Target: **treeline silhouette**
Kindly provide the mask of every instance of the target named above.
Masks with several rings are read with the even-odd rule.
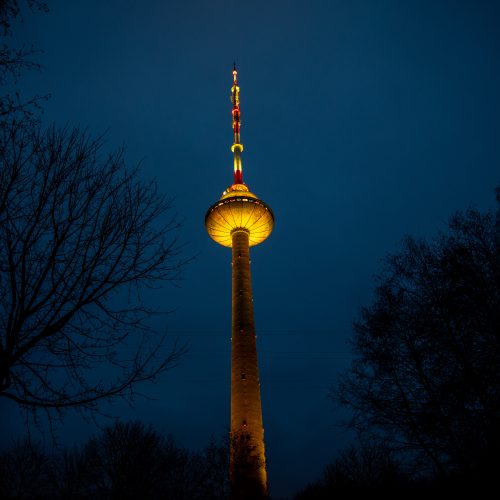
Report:
[[[121,500],[153,499],[186,500],[221,500],[229,498],[229,443],[224,439],[210,441],[200,452],[191,451],[179,445],[172,436],[165,437],[150,426],[136,421],[127,423],[118,422],[91,438],[83,445],[69,449],[62,448],[52,453],[45,452],[41,445],[27,441],[19,443],[0,455],[0,499],[76,500],[92,499]]]
[[[379,277],[372,305],[363,309],[354,327],[353,363],[331,392],[331,397],[351,410],[352,416],[349,426],[358,433],[358,444],[345,451],[325,469],[323,477],[296,496],[296,500],[342,498],[355,493],[378,493],[388,497],[413,497],[430,491],[451,494],[477,494],[495,485],[500,459],[500,191],[497,188],[497,210],[483,213],[474,209],[456,213],[449,221],[448,230],[429,242],[407,237],[399,253],[387,257],[384,270]]]

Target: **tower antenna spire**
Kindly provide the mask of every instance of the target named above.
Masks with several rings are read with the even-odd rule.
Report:
[[[238,85],[236,64],[234,61],[233,66],[233,85],[231,88],[231,101],[233,106],[232,111],[233,140],[233,144],[231,147],[234,157],[234,184],[243,184],[242,167],[241,154],[243,151],[243,146],[240,137],[241,124],[239,104],[240,102],[239,93],[240,89]]]

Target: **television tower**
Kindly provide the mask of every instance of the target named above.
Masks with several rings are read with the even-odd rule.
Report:
[[[233,85],[231,89],[232,121],[234,138],[231,148],[234,158],[234,183],[224,191],[220,199],[208,209],[205,219],[205,223],[209,236],[220,245],[232,248],[232,359],[231,368],[230,477],[233,498],[238,500],[267,498],[268,490],[260,391],[251,281],[249,247],[262,243],[270,234],[273,228],[274,217],[270,208],[248,189],[243,181],[241,155],[243,151],[240,136],[241,121],[239,105],[240,101],[236,66],[233,70]]]

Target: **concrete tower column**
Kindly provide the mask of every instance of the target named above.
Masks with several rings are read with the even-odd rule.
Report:
[[[238,500],[266,498],[267,494],[267,479],[260,391],[251,281],[249,246],[249,230],[237,228],[232,233],[232,361],[231,384],[231,480],[234,499]]]

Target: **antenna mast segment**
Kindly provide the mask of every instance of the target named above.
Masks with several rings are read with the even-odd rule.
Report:
[[[232,114],[232,122],[234,138],[231,150],[234,156],[234,184],[243,184],[241,154],[243,151],[243,146],[240,141],[240,133],[241,125],[239,103],[240,102],[239,95],[240,88],[237,83],[237,73],[236,66],[234,63],[233,72],[233,85],[231,89],[231,101],[233,105]]]

